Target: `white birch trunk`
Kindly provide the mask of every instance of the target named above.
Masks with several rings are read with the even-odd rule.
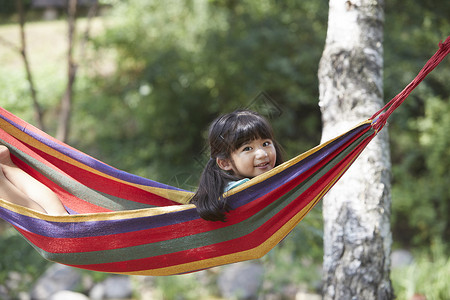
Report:
[[[390,252],[392,239],[390,229],[390,161],[387,128],[384,128],[368,146],[347,172],[325,197],[323,204],[324,230],[324,299],[393,299],[393,292],[389,277],[390,267]],[[358,0],[354,1],[330,0],[328,28],[325,48],[319,67],[319,76],[320,106],[322,114],[324,141],[343,133],[361,121],[365,120],[382,107],[383,90],[382,86],[383,48],[383,0]]]

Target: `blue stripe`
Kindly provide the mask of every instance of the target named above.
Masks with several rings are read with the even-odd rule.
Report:
[[[162,227],[190,221],[200,218],[195,209],[191,209],[183,211],[150,216],[126,219],[76,222],[54,222],[23,215],[9,210],[0,206],[0,217],[14,226],[19,228],[39,235],[56,238],[76,238],[102,236],[136,231]]]

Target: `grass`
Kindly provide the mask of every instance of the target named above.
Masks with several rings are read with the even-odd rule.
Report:
[[[67,23],[63,20],[56,21],[47,21],[26,23],[25,28],[27,50],[32,70],[36,71],[42,68],[47,69],[48,66],[53,66],[60,76],[65,73],[66,57],[68,49],[67,44]],[[2,72],[19,68],[23,68],[23,64],[22,59],[19,53],[3,43],[0,42],[0,63],[2,66]],[[17,47],[20,47],[20,28],[18,24],[0,25],[0,36],[5,40]],[[97,18],[92,21],[91,30],[94,35],[100,33],[104,28],[104,19]],[[87,24],[87,19],[81,19],[77,21],[77,30],[78,34],[84,32]]]
[[[25,28],[27,49],[32,70],[40,69],[42,66],[51,65],[60,66],[65,62],[66,44],[65,38],[66,32],[64,21],[55,21],[53,22],[38,22],[26,24]],[[0,46],[0,63],[4,70],[14,70],[18,68],[23,68],[22,58],[18,52],[3,44]],[[17,47],[20,47],[20,29],[18,25],[4,25],[0,27],[0,36]],[[54,68],[60,70],[62,76],[63,68]]]

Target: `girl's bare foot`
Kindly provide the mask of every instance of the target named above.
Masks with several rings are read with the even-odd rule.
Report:
[[[5,197],[5,200],[34,209],[51,215],[66,215],[68,214],[61,202],[54,192],[47,187],[19,168],[12,162],[9,150],[6,146],[0,144],[0,197]]]

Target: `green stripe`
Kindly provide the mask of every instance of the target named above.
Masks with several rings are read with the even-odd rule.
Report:
[[[346,149],[342,151],[331,161],[325,166],[295,188],[259,211],[253,216],[239,223],[222,228],[189,236],[148,244],[118,249],[88,252],[78,253],[46,253],[42,250],[38,251],[47,259],[70,265],[83,265],[109,263],[145,258],[192,249],[227,241],[242,237],[252,232],[261,226],[300,195],[357,147],[366,138],[373,134],[373,130],[369,130]]]

